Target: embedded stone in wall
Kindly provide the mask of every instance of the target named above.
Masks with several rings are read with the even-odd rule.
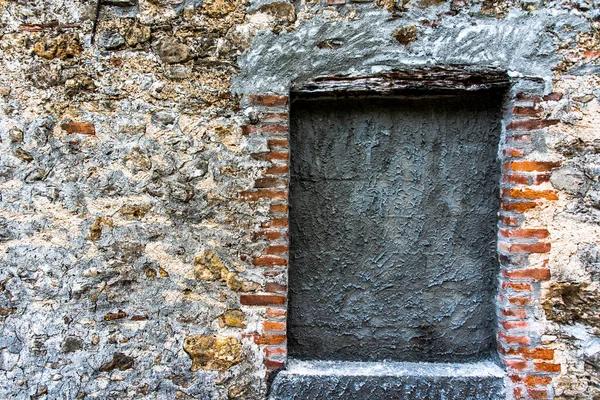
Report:
[[[246,316],[244,312],[240,310],[229,310],[222,314],[219,318],[219,325],[221,328],[225,327],[246,328]]]
[[[56,58],[63,59],[72,58],[81,54],[82,48],[80,44],[78,35],[69,34],[65,34],[54,38],[43,38],[34,45],[34,53],[39,56],[48,59],[52,59]]]
[[[139,44],[147,42],[151,36],[151,27],[138,24],[134,24],[127,32],[125,38],[126,41],[129,46],[135,46]]]
[[[115,50],[125,45],[125,39],[122,35],[117,32],[109,30],[106,30],[101,33],[98,38],[98,45],[102,48],[109,50]]]
[[[286,2],[275,2],[262,5],[258,10],[259,12],[263,12],[273,16],[279,23],[286,22],[294,22],[296,19],[296,15],[294,5],[290,3]]]
[[[413,24],[408,26],[404,26],[396,30],[392,36],[401,44],[405,46],[417,40],[417,28]]]
[[[184,349],[192,359],[192,365],[190,370],[194,372],[201,369],[206,370],[226,370],[242,361],[243,359],[242,346],[238,339],[234,337],[221,337],[197,335],[193,335],[185,338],[184,345]]]
[[[211,281],[217,280],[227,275],[228,270],[213,250],[206,250],[199,255],[197,255],[194,261],[194,272],[197,279]]]
[[[194,264],[194,274],[198,280],[213,281],[220,280],[226,283],[229,288],[235,291],[243,291],[243,292],[256,290],[261,286],[254,282],[250,282],[240,278],[236,273],[229,271],[214,251],[210,250],[206,250],[195,257]]]
[[[122,371],[130,369],[134,367],[134,361],[133,357],[131,357],[119,352],[114,354],[112,359],[106,362],[100,367],[99,371],[104,372],[109,372],[113,370],[118,369]]]
[[[182,63],[190,59],[191,55],[191,51],[190,47],[180,42],[174,37],[166,37],[161,40],[158,44],[156,51],[157,54],[164,63],[169,64],[173,64]]]
[[[580,323],[594,327],[600,328],[600,292],[592,288],[590,284],[584,283],[557,282],[550,285],[549,292],[543,305],[547,318],[560,324],[569,324]]]

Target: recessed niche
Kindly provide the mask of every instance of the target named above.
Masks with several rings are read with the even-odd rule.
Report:
[[[288,350],[290,358],[308,360],[466,362],[489,359],[495,350],[495,285],[498,269],[496,246],[499,178],[500,170],[497,154],[501,130],[502,94],[494,89],[453,94],[412,93],[408,96],[294,99],[291,106],[290,147],[290,240]]]

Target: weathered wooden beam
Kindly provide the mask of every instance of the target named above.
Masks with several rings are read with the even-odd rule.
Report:
[[[396,70],[371,76],[350,76],[340,75],[325,77],[320,77],[307,81],[297,82],[292,85],[292,93],[303,97],[307,96],[334,95],[354,95],[377,94],[382,95],[403,93],[407,91],[428,91],[435,92],[460,91],[471,91],[498,88],[507,88],[510,82],[506,71],[493,68],[482,69],[454,66]]]

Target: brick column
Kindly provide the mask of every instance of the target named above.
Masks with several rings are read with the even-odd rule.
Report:
[[[519,92],[509,101],[512,108],[509,122],[506,127],[507,133],[505,146],[502,152],[503,164],[498,248],[501,267],[500,287],[498,293],[498,351],[506,366],[511,385],[508,396],[518,399],[548,399],[553,397],[552,378],[560,369],[560,365],[554,362],[554,351],[542,345],[534,310],[540,306],[540,282],[550,280],[550,271],[547,266],[548,260],[539,256],[550,252],[549,231],[543,226],[529,226],[525,213],[559,197],[549,184],[550,171],[561,164],[556,161],[534,157],[532,134],[559,121],[541,118],[539,103],[543,100],[548,101],[560,99],[560,94],[553,93],[543,98]]]
[[[242,306],[263,307],[265,318],[258,332],[245,335],[253,338],[254,342],[263,348],[265,359],[264,363],[269,372],[282,368],[285,364],[287,354],[286,339],[287,285],[279,282],[287,282],[288,248],[288,198],[289,164],[288,134],[289,128],[288,96],[264,95],[249,95],[249,104],[257,110],[257,119],[253,125],[247,125],[242,128],[244,135],[259,135],[266,140],[269,151],[251,155],[256,159],[269,163],[262,171],[261,177],[255,180],[254,189],[240,193],[242,200],[253,202],[263,202],[268,204],[270,220],[262,223],[254,238],[265,245],[262,253],[255,256],[252,261],[255,268],[261,268],[266,279],[262,293],[246,294],[241,295],[240,300]]]

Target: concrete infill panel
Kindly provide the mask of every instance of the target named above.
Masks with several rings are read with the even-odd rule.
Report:
[[[417,363],[395,362],[342,362],[304,361],[290,360],[287,370],[281,371],[275,378],[271,387],[270,400],[297,399],[391,399],[468,400],[499,399],[504,398],[504,374],[501,368],[489,361],[474,363]]]
[[[305,360],[467,362],[487,359],[495,350],[494,292],[498,266],[496,249],[499,167],[496,157],[501,127],[501,92],[477,91],[481,93],[430,97],[428,93],[408,97],[294,100],[291,107],[290,228],[288,350],[291,357]]]

